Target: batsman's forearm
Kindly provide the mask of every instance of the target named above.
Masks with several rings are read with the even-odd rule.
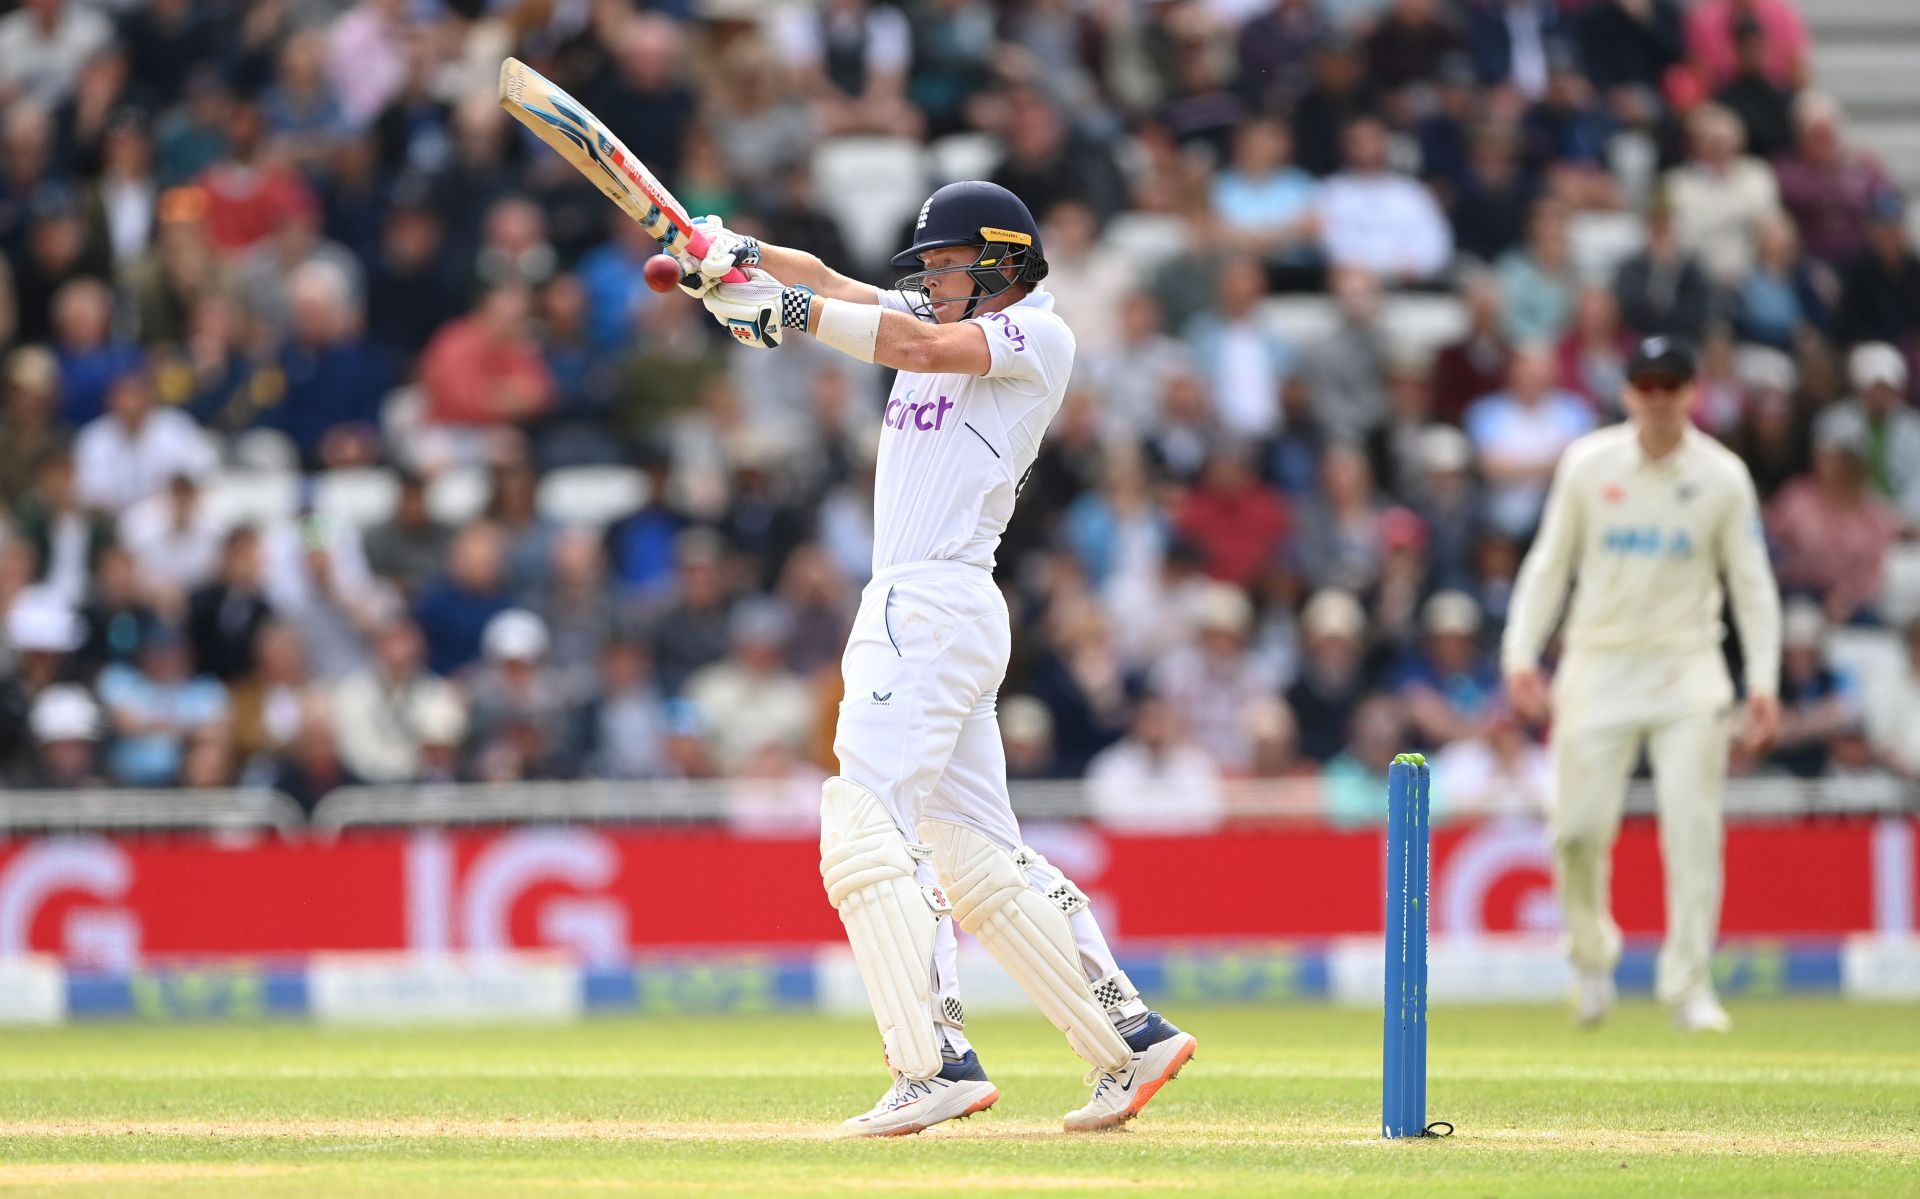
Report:
[[[812,289],[816,294],[830,298],[865,304],[878,303],[878,288],[841,275],[826,265],[814,254],[761,241],[759,266],[784,284],[802,286]]]

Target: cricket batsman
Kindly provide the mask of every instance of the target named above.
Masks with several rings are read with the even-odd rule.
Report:
[[[1573,579],[1573,593],[1551,695],[1552,808],[1549,823],[1556,873],[1576,973],[1575,1012],[1581,1024],[1598,1024],[1612,1008],[1621,934],[1610,913],[1610,857],[1630,775],[1644,746],[1654,775],[1665,878],[1667,933],[1657,963],[1656,992],[1683,1030],[1728,1031],[1732,1023],[1715,994],[1710,973],[1722,893],[1722,803],[1734,694],[1721,646],[1723,581],[1741,637],[1747,678],[1743,736],[1756,747],[1770,739],[1778,722],[1779,600],[1767,558],[1752,479],[1737,456],[1691,426],[1697,364],[1692,349],[1677,340],[1657,337],[1641,342],[1629,363],[1623,399],[1629,422],[1587,434],[1573,443],[1559,461],[1537,537],[1518,574],[1502,650],[1505,680],[1517,712],[1534,721],[1547,717],[1550,698],[1538,664]]]
[[[711,217],[696,222],[712,243],[699,269],[681,282],[743,346],[774,348],[793,329],[857,359],[896,369],[878,450],[873,568],[842,661],[844,689],[834,744],[841,773],[824,783],[820,866],[829,899],[839,912],[877,1021],[893,1083],[872,1109],[842,1125],[853,1136],[905,1135],[988,1108],[999,1096],[966,1036],[955,966],[954,921],[978,939],[1090,1065],[1091,1098],[1064,1118],[1068,1131],[1103,1129],[1131,1120],[1194,1053],[1197,1041],[1148,1008],[1116,961],[1081,890],[1023,840],[1010,805],[995,703],[1011,650],[1008,608],[992,577],[995,551],[1070,378],[1076,340],[1039,284],[1048,273],[1035,221],[1022,200],[998,185],[975,181],[942,186],[920,209],[912,243],[892,260],[896,267],[917,269],[890,291],[843,277],[811,255],[738,236]],[[747,270],[749,282],[718,283],[735,266]]]

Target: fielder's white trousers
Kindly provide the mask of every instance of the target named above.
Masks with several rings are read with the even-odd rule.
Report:
[[[986,569],[958,562],[928,562],[880,570],[866,586],[842,661],[845,694],[839,709],[834,748],[841,774],[878,796],[905,841],[916,842],[919,820],[928,817],[973,827],[1013,856],[1024,844],[1008,796],[1004,752],[996,716],[997,693],[1008,666],[1011,636],[1006,602]],[[1084,909],[1070,918],[1082,966],[1091,982],[1107,977],[1118,968],[1092,912]],[[934,1003],[959,996],[954,931],[951,917],[941,919],[935,950]],[[1062,880],[1061,872],[1044,862],[1027,869],[1028,883],[1043,894]],[[964,1054],[969,1044],[958,1028],[939,1026],[953,1051]],[[937,882],[931,861],[919,860],[916,877],[923,887]]]
[[[1611,971],[1621,954],[1621,935],[1610,908],[1611,853],[1630,776],[1644,745],[1653,771],[1665,881],[1666,936],[1657,963],[1656,994],[1663,1003],[1678,1003],[1712,989],[1711,970],[1722,896],[1722,801],[1729,745],[1732,690],[1722,657],[1716,653],[1660,658],[1618,653],[1571,653],[1554,678],[1554,712],[1550,743],[1554,797],[1549,825],[1572,962],[1583,971]]]

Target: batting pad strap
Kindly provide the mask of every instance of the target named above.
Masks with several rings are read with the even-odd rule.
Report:
[[[846,778],[832,777],[823,786],[821,813],[821,873],[829,898],[839,912],[874,1014],[889,1064],[907,1077],[928,1079],[941,1068],[940,1044],[930,1004],[936,931],[946,898],[935,889],[922,887],[914,876],[915,858],[875,794]]]
[[[813,307],[818,314],[818,325],[814,335],[820,342],[862,361],[870,363],[874,362],[883,309],[876,305],[860,304],[816,296],[812,298]]]
[[[1094,1000],[1109,1012],[1117,1012],[1139,998],[1139,993],[1123,970],[1115,972],[1093,983],[1091,988]]]
[[[1131,1051],[1093,995],[1082,969],[1067,914],[1058,903],[1034,890],[1013,855],[971,827],[929,818],[920,824],[918,835],[934,847],[934,863],[953,906],[954,919],[980,942],[1066,1038],[1076,1054],[1100,1069],[1121,1070],[1131,1060]]]

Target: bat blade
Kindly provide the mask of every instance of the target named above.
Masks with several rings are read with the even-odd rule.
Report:
[[[499,102],[507,111],[565,159],[653,237],[689,271],[695,270],[708,249],[706,237],[693,227],[685,209],[603,122],[566,92],[517,59],[509,57],[503,62],[499,79]],[[726,281],[743,281],[747,276],[737,268],[726,275]]]

